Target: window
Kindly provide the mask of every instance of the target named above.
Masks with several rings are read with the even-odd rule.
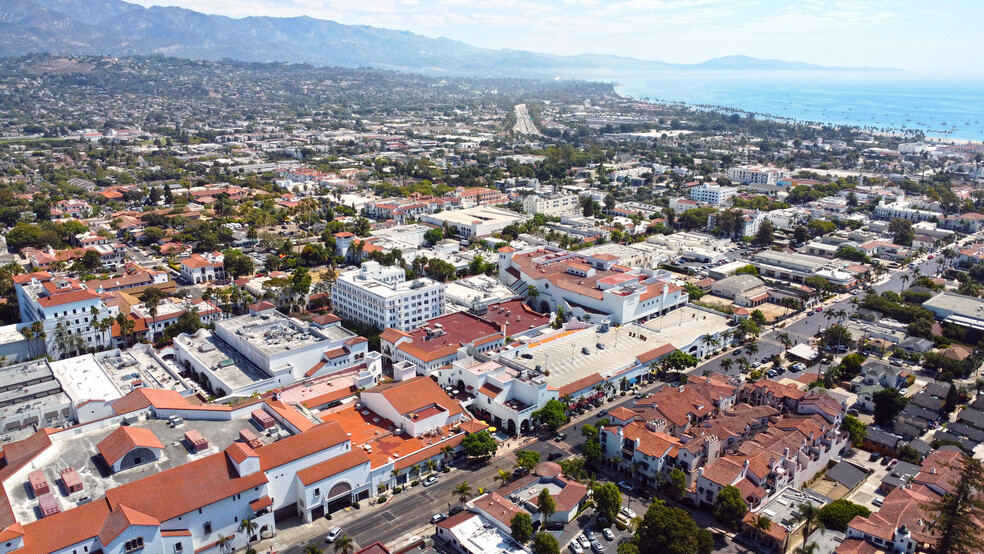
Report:
[[[212,522],[208,521],[204,523],[204,533],[209,535],[212,531]]]
[[[181,554],[183,551],[183,543],[181,542],[177,542],[174,546],[174,553],[177,554]]]
[[[126,542],[124,546],[124,552],[132,552],[143,548],[144,542],[142,537],[138,537]]]

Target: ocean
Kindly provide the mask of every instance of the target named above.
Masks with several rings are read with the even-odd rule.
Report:
[[[619,94],[643,99],[679,102],[705,107],[713,105],[798,121],[857,126],[872,131],[894,132],[909,130],[921,130],[926,136],[980,141],[984,139],[984,78],[933,78],[904,72],[768,71],[708,71],[704,70],[643,73],[619,76],[615,80]]]

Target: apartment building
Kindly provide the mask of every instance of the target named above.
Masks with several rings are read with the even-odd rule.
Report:
[[[719,206],[726,204],[737,194],[737,188],[715,184],[706,183],[701,185],[690,188],[690,199],[699,202]]]
[[[729,168],[726,172],[726,176],[730,181],[746,184],[760,184],[775,185],[781,180],[788,178],[790,174],[787,169],[763,166],[746,166],[744,167]]]
[[[445,314],[445,285],[428,278],[418,278],[408,282],[402,268],[381,266],[378,262],[369,261],[363,263],[360,269],[346,272],[339,275],[332,290],[332,299],[335,312],[342,317],[383,329],[390,328],[406,331],[420,327],[426,320]]]
[[[540,195],[531,194],[524,197],[522,202],[524,213],[531,214],[542,214],[550,216],[556,216],[567,215],[577,213],[579,206],[579,196],[570,194],[556,194],[540,196]]]
[[[73,278],[62,277],[56,278],[44,271],[13,276],[20,312],[21,322],[25,324],[41,322],[45,333],[44,341],[47,353],[57,359],[77,353],[84,349],[107,345],[110,338],[109,330],[98,329],[94,321],[116,316],[117,310],[106,306],[100,294]]]

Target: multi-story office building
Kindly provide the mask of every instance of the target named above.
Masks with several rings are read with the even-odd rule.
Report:
[[[717,184],[706,183],[698,186],[691,187],[690,192],[690,198],[698,202],[707,203],[717,206],[725,204],[733,197],[737,194],[737,187],[722,186]]]
[[[332,291],[332,299],[335,312],[342,317],[383,329],[390,328],[405,331],[416,328],[429,319],[442,315],[445,310],[445,285],[428,278],[419,278],[407,282],[404,270],[398,267],[385,267],[372,261],[363,263],[359,270],[346,272],[339,275]]]
[[[748,166],[744,167],[729,168],[726,173],[726,177],[732,181],[747,184],[767,184],[772,185],[776,184],[779,180],[788,178],[790,171],[780,168],[761,166]]]
[[[13,280],[15,285],[22,324],[41,322],[45,334],[44,341],[48,354],[56,359],[108,344],[109,331],[95,326],[94,321],[116,316],[117,311],[106,306],[103,302],[100,294],[73,278],[55,278],[45,271],[14,276]]]

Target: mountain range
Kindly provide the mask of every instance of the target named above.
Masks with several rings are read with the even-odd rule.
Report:
[[[849,70],[872,68],[834,68],[803,63],[735,56],[718,58],[697,64],[674,64],[616,56],[587,54],[564,56],[514,50],[491,50],[444,38],[430,38],[408,32],[302,17],[248,17],[239,19],[202,13],[178,7],[145,7],[120,0],[0,0],[0,56],[9,57],[42,52],[63,55],[161,55],[195,59],[306,63],[319,66],[370,67],[435,74],[461,75],[613,78],[626,72],[672,70]]]

